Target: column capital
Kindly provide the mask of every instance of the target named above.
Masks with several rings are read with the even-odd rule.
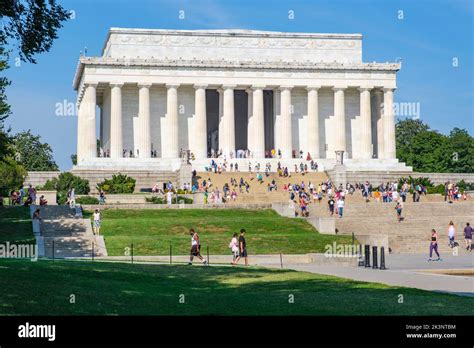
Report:
[[[232,89],[232,90],[236,88],[238,86],[236,85],[222,85],[222,90],[225,90]]]
[[[393,91],[397,88],[393,87],[383,87],[382,90],[384,92],[395,92]]]
[[[124,83],[122,82],[109,82],[109,84],[110,88],[117,87],[121,88],[122,86],[123,88]]]
[[[98,86],[98,82],[85,82],[84,85],[87,89],[87,87],[92,87],[96,88]]]
[[[138,88],[150,88],[152,85],[152,83],[137,83]]]
[[[266,88],[266,85],[253,85],[248,88],[253,91],[254,90],[262,90]]]
[[[294,88],[294,86],[292,85],[282,85],[280,86],[279,86],[278,90],[282,91],[285,90],[290,90]]]
[[[180,84],[165,84],[165,85],[167,89],[174,88],[179,88],[180,86]]]
[[[344,92],[347,88],[347,86],[335,86],[331,89],[335,92],[339,91],[343,91]]]
[[[312,86],[308,86],[305,88],[308,92],[311,91],[317,91],[322,87],[319,85],[317,85]]]
[[[370,91],[374,88],[372,87],[361,86],[357,88],[360,92],[369,91]]]
[[[208,84],[194,84],[193,88],[194,87],[196,89],[202,89],[202,88],[206,89],[208,86]]]

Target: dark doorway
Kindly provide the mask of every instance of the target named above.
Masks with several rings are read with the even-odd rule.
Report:
[[[208,157],[210,153],[212,148],[216,153],[218,150],[218,141],[219,133],[218,135],[219,121],[219,93],[215,90],[208,89],[206,92],[206,114],[207,120],[207,141]]]
[[[248,135],[248,94],[243,90],[234,90],[234,101],[235,123],[235,150],[247,150],[248,146],[248,141],[247,143]]]
[[[274,147],[274,118],[273,91],[269,90],[265,90],[263,94],[264,102],[264,118],[265,140],[265,152],[270,152]]]

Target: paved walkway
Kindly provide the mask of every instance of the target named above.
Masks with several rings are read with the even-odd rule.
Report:
[[[305,264],[298,264],[288,265],[284,268],[329,275],[361,281],[382,283],[387,285],[408,287],[474,297],[474,262],[474,253],[457,256],[447,255],[442,261],[432,262],[428,262],[426,256],[417,254],[391,255],[387,257],[387,270],[375,270],[371,268],[359,267],[341,267],[329,265]],[[432,271],[455,270],[463,270],[467,273],[471,273],[471,276],[438,274]]]

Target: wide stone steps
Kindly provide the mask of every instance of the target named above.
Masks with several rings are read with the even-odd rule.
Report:
[[[42,219],[40,223],[41,238],[43,238],[44,249],[46,257],[64,258],[65,257],[83,257],[102,256],[107,256],[104,239],[100,236],[95,236],[92,231],[91,220],[82,218],[81,209],[71,209],[67,206],[46,206],[40,208],[40,215]]]
[[[258,183],[255,172],[253,175],[253,180],[250,179],[250,172],[238,172],[223,172],[220,174],[209,172],[200,172],[197,174],[200,184],[205,178],[206,182],[210,177],[212,184],[211,190],[218,188],[221,193],[225,183],[229,184],[231,190],[235,189],[237,193],[237,203],[260,203],[283,202],[287,202],[289,198],[289,193],[283,190],[284,184],[295,183],[299,183],[304,182],[308,188],[311,181],[316,187],[318,183],[323,182],[327,180],[327,175],[323,172],[310,172],[303,175],[300,173],[294,174],[290,177],[279,177],[277,173],[272,173],[267,177],[262,170],[263,179],[263,183]],[[244,193],[240,193],[238,185],[241,177],[250,184],[250,193],[245,193],[244,187]],[[268,192],[268,184],[275,180],[277,187],[277,191]],[[230,185],[231,178],[237,179],[237,187]]]

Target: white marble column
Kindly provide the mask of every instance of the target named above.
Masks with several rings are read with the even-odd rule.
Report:
[[[307,105],[308,108],[307,113],[307,139],[308,151],[313,159],[316,159],[320,157],[319,148],[319,117],[318,94],[319,86],[312,86],[307,88],[308,93],[307,98],[308,98]]]
[[[150,109],[150,90],[151,84],[138,84],[139,92],[139,107],[138,118],[139,128],[138,151],[138,158],[151,158],[151,140]]]
[[[280,125],[281,129],[280,134],[281,137],[279,143],[281,147],[282,159],[292,159],[292,114],[291,95],[291,91],[292,87],[288,86],[280,86],[281,102]]]
[[[247,89],[246,90],[246,91],[248,99],[248,108],[247,112],[248,116],[247,135],[247,148],[250,152],[251,157],[254,157],[254,142],[253,144],[254,136],[254,128],[253,123],[254,119],[253,114],[253,91],[251,88]]]
[[[382,112],[382,99],[383,95],[381,90],[377,89],[374,91],[375,99],[376,120],[377,140],[377,158],[382,160],[385,156],[384,153],[384,127],[383,122],[384,120]]]
[[[384,149],[384,158],[389,159],[396,159],[396,151],[395,128],[395,118],[393,110],[393,88],[384,88],[384,108],[383,106],[384,114]]]
[[[229,159],[232,152],[235,159],[235,121],[234,98],[234,93],[235,85],[224,85],[223,88],[223,113],[224,131],[225,141],[224,139],[225,147],[223,150],[224,155]]]
[[[223,151],[224,147],[226,146],[225,143],[224,129],[225,129],[224,125],[223,114],[223,100],[224,102],[223,96],[223,92],[222,88],[218,88],[217,91],[219,95],[219,100],[218,129],[218,153],[221,149]]]
[[[97,147],[96,124],[96,91],[97,83],[86,83],[83,97],[79,107],[78,124],[78,146],[77,151],[78,163],[93,158],[97,158]]]
[[[334,105],[335,127],[335,151],[344,151],[344,158],[347,155],[346,150],[346,142],[345,111],[345,88],[333,87],[334,93]]]
[[[194,132],[193,136],[195,149],[193,149],[194,154],[197,159],[203,159],[207,158],[207,122],[206,99],[206,89],[207,85],[195,85],[195,104],[194,127]]]
[[[359,138],[360,149],[359,150],[360,158],[365,159],[372,159],[372,143],[371,120],[371,113],[370,92],[371,88],[366,88],[362,87],[359,88],[360,94],[360,140]]]
[[[253,149],[250,150],[254,153],[254,158],[265,158],[265,139],[264,116],[263,89],[263,87],[259,86],[253,86],[252,108],[253,120],[252,124],[253,130],[252,135],[253,139],[252,141]]]
[[[163,147],[164,153],[164,158],[179,158],[179,145],[178,130],[179,126],[178,121],[178,96],[177,90],[180,85],[172,84],[166,84],[167,92],[167,107],[166,122],[166,126],[167,148]]]
[[[123,139],[122,116],[122,95],[121,90],[124,83],[110,83],[111,93],[111,109],[110,132],[110,158],[119,158],[123,157]]]

